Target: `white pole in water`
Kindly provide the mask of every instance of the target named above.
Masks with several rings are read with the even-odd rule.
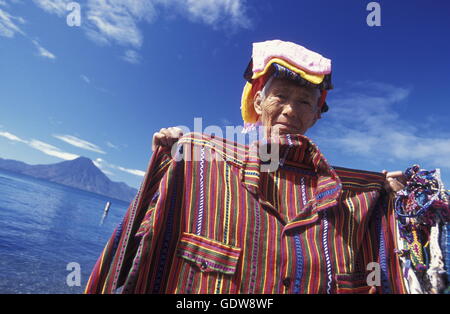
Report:
[[[108,201],[105,206],[104,211],[106,214],[108,212],[111,204],[112,203]]]
[[[105,206],[103,215],[101,220],[100,225],[103,225],[104,221],[106,218],[106,217],[108,214],[110,208],[111,202],[108,201]]]

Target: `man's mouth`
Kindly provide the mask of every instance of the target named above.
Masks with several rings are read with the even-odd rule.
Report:
[[[300,129],[298,127],[288,123],[284,122],[276,122],[275,125],[281,125],[286,129],[290,130],[291,131],[300,131]]]

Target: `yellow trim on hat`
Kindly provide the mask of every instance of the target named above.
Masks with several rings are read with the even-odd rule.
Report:
[[[258,116],[253,106],[253,99],[248,99],[251,98],[251,93],[253,86],[250,82],[247,82],[244,88],[241,101],[241,111],[242,117],[245,123],[253,123],[257,122]]]
[[[263,71],[254,73],[252,77],[252,79],[256,79],[266,74],[270,67],[273,63],[276,63],[290,70],[299,75],[304,79],[314,84],[319,84],[323,82],[325,75],[310,74],[296,67],[291,65],[291,64],[284,60],[279,58],[272,58],[266,65]]]

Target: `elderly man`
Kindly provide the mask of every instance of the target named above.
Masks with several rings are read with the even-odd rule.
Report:
[[[154,152],[141,188],[120,226],[116,229],[95,266],[86,289],[87,293],[380,293],[407,293],[409,288],[402,278],[402,263],[396,254],[397,225],[391,198],[384,190],[386,174],[331,167],[317,147],[304,135],[328,109],[325,96],[331,87],[331,61],[316,53],[295,44],[276,40],[253,44],[253,57],[245,73],[247,81],[242,98],[242,114],[247,131],[259,125],[264,126],[264,139],[247,146],[203,134],[183,134],[176,128],[164,129],[154,135],[153,147]],[[258,153],[263,145],[279,152],[279,161],[274,171],[261,171],[265,161]],[[401,187],[402,172],[389,174],[388,185],[398,191]],[[171,156],[171,145],[176,142],[176,156]]]

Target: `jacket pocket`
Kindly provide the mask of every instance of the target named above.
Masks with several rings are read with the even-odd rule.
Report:
[[[367,277],[365,273],[351,273],[347,274],[336,274],[336,284],[337,282],[336,293],[339,294],[367,294],[376,293],[376,287],[367,285]]]
[[[177,248],[177,256],[195,265],[200,271],[205,273],[212,272],[217,272],[232,276],[236,271],[241,251],[240,248],[233,246],[201,236],[189,233],[183,233]]]

